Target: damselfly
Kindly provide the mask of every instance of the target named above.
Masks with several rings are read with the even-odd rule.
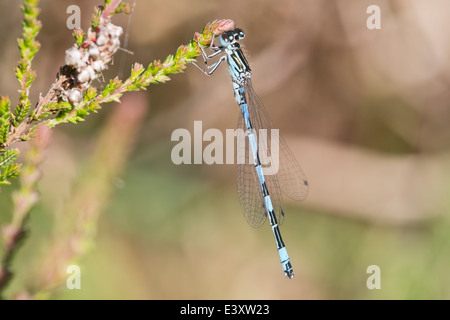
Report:
[[[245,131],[252,151],[245,153],[246,160],[251,160],[237,165],[237,183],[240,202],[249,225],[253,227],[260,227],[268,217],[271,225],[280,259],[286,277],[293,278],[294,274],[290,259],[282,239],[278,224],[282,222],[284,214],[281,192],[296,200],[302,200],[306,197],[308,190],[308,183],[304,173],[284,141],[279,136],[279,167],[277,172],[267,172],[261,163],[261,151],[259,142],[261,129],[268,129],[264,131],[270,136],[273,128],[267,113],[253,89],[251,82],[251,70],[239,43],[246,35],[240,28],[223,32],[219,38],[220,46],[215,46],[212,40],[210,47],[213,53],[208,56],[201,46],[202,54],[207,70],[194,63],[197,67],[207,75],[211,75],[223,61],[227,62],[233,85],[235,98],[242,114],[239,121],[239,127]],[[220,56],[216,62],[209,64],[207,60]],[[267,151],[271,154],[271,146],[267,143]],[[265,141],[269,141],[267,136]]]

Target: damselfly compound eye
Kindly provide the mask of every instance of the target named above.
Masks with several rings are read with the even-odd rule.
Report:
[[[234,30],[234,34],[235,40],[241,40],[245,38],[245,34],[242,30],[242,29],[237,28]]]
[[[223,47],[227,47],[234,38],[232,34],[229,32],[225,32],[220,36],[219,41],[221,46]]]

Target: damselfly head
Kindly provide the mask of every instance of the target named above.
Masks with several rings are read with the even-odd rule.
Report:
[[[232,42],[241,40],[245,38],[245,33],[241,30],[243,29],[236,28],[236,29],[224,32],[219,38],[220,44],[223,47],[228,47]]]

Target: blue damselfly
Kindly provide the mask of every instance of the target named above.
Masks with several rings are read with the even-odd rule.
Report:
[[[219,37],[219,45],[215,46],[212,40],[210,47],[213,53],[208,56],[201,46],[202,54],[207,70],[194,63],[197,67],[207,75],[211,75],[224,61],[228,62],[228,67],[232,80],[235,98],[240,108],[241,113],[239,125],[245,132],[252,150],[245,153],[245,157],[251,160],[237,164],[237,183],[240,202],[249,225],[253,227],[260,227],[268,217],[271,225],[280,259],[285,275],[290,279],[294,277],[293,269],[278,226],[283,221],[284,213],[281,192],[296,200],[302,200],[306,197],[308,190],[308,184],[305,174],[282,138],[279,136],[279,160],[277,172],[266,172],[261,163],[261,152],[257,143],[260,139],[261,129],[266,129],[269,136],[273,127],[268,115],[252,86],[251,79],[251,69],[238,42],[246,36],[241,29],[237,28],[223,32]],[[216,62],[208,65],[208,60],[215,57],[219,57]],[[271,146],[267,144],[268,153],[271,153]]]

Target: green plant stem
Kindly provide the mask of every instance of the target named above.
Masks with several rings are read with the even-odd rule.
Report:
[[[24,136],[31,138],[32,132],[29,131],[31,127],[34,123],[36,118],[40,116],[44,107],[50,103],[57,95],[56,88],[58,88],[67,80],[65,76],[60,76],[51,86],[48,92],[44,97],[40,99],[35,109],[35,117],[29,117],[18,126],[15,128],[13,128],[8,137],[6,142],[3,145],[1,149],[7,149],[11,145],[16,142],[20,141],[25,140]]]
[[[22,22],[22,38],[18,39],[18,44],[21,58],[15,71],[16,73],[16,77],[20,84],[19,94],[20,94],[19,102],[14,111],[14,115],[12,123],[13,128],[19,126],[27,117],[29,115],[31,104],[29,97],[29,90],[36,77],[36,72],[30,68],[33,59],[40,47],[40,43],[35,40],[42,26],[41,22],[37,18],[40,11],[38,7],[39,0],[24,0],[21,8],[24,18]]]

